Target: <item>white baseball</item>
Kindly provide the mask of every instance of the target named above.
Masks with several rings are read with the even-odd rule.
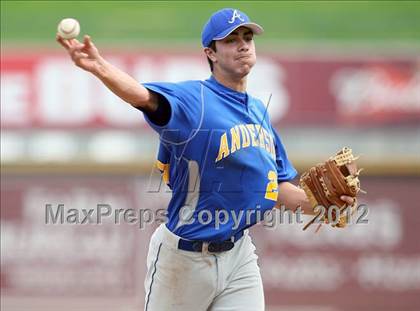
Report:
[[[75,38],[79,35],[80,31],[80,27],[79,23],[76,19],[70,18],[66,18],[62,20],[61,21],[58,26],[58,32],[61,37],[65,39],[71,39]]]

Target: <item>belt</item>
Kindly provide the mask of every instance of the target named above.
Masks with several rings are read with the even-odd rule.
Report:
[[[178,244],[178,249],[195,252],[203,252],[203,246],[207,246],[207,251],[213,253],[217,253],[226,251],[230,250],[234,247],[234,243],[240,239],[241,239],[244,234],[244,231],[240,231],[230,238],[231,239],[220,242],[212,242],[194,241],[179,239]]]

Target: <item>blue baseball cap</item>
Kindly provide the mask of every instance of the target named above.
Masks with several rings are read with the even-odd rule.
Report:
[[[228,8],[220,10],[213,14],[205,25],[202,32],[202,43],[203,47],[208,47],[213,40],[220,40],[226,37],[236,29],[242,26],[244,26],[251,29],[255,35],[262,34],[264,30],[261,26],[255,23],[251,22],[250,18],[244,13],[236,9]]]

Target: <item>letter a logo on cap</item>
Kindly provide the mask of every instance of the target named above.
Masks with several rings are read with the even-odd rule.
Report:
[[[243,22],[244,20],[241,16],[237,11],[238,10],[234,10],[233,13],[233,14],[230,21],[227,22],[231,24],[234,23],[236,18],[237,18]]]

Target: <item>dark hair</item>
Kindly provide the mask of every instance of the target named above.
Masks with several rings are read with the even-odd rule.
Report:
[[[216,48],[216,43],[214,39],[213,42],[212,40],[208,47],[211,49],[215,52],[217,51]],[[213,63],[209,57],[207,57],[208,62],[211,70],[213,73]]]

